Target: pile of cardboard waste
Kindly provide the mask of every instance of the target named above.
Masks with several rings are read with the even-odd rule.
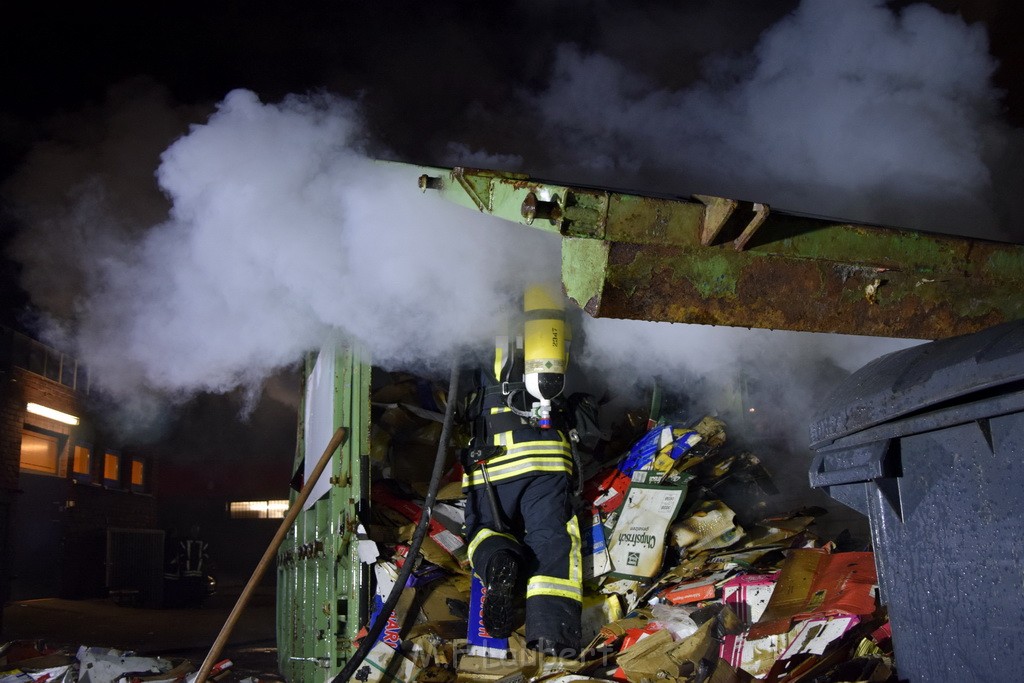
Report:
[[[544,657],[525,649],[522,630],[505,641],[490,638],[479,624],[479,597],[468,569],[458,465],[454,462],[441,490],[417,564],[381,636],[356,678],[369,681],[616,681],[632,683],[663,681],[883,681],[896,680],[888,621],[880,604],[872,552],[814,534],[814,510],[743,523],[719,494],[727,481],[764,477],[764,468],[753,454],[728,450],[724,422],[707,416],[690,424],[653,424],[606,461],[590,459],[582,481],[579,512],[584,558],[584,652],[577,660]],[[386,387],[374,396],[377,413],[374,438],[377,479],[373,486],[373,517],[360,542],[361,559],[373,565],[377,611],[388,595],[407,556],[437,442],[442,396],[434,404],[417,399],[409,384]]]

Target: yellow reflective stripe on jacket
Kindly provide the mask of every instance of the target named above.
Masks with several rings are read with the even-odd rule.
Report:
[[[473,556],[478,546],[484,541],[492,537],[503,537],[511,540],[514,544],[519,545],[518,540],[513,536],[507,533],[497,531],[487,528],[482,528],[471,540],[468,547],[468,558],[473,565]]]
[[[487,468],[486,474],[492,483],[516,477],[534,473],[560,472],[567,473],[571,472],[572,460],[559,457],[552,458],[536,457],[525,457],[498,467],[487,464],[482,466]],[[485,484],[483,472],[478,468],[471,473],[464,474],[463,481],[463,487],[471,487]]]
[[[485,465],[487,474],[493,477],[511,470],[518,470],[523,463],[532,462],[540,466],[561,463],[568,466],[572,463],[571,454],[565,454],[558,451],[551,452],[529,452],[510,459],[495,459],[490,461]]]
[[[489,473],[514,462],[531,457],[540,457],[544,458],[559,457],[571,462],[572,458],[572,452],[568,444],[556,441],[536,441],[519,444],[496,444],[504,447],[504,452],[491,458],[486,461]]]
[[[486,468],[486,474],[492,483],[532,474],[557,473],[571,474],[574,464],[571,446],[563,433],[557,430],[551,430],[551,439],[537,440],[532,439],[516,442],[515,431],[505,431],[492,435],[492,445],[503,447],[504,451],[463,476],[462,487],[466,489],[486,484],[481,468]],[[489,409],[490,414],[510,413],[510,409],[506,407],[493,407]]]
[[[518,444],[507,445],[505,448],[505,453],[488,461],[496,465],[501,463],[504,460],[510,460],[516,457],[524,455],[563,455],[564,457],[571,458],[572,454],[570,447],[565,441],[535,441]]]

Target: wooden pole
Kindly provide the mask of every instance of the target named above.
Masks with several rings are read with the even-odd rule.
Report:
[[[288,531],[301,511],[314,486],[319,479],[334,452],[344,441],[347,435],[347,429],[340,426],[327,446],[310,476],[305,482],[299,494],[287,513],[271,542],[239,597],[199,670],[195,683],[205,683],[211,671],[248,601],[276,554]]]

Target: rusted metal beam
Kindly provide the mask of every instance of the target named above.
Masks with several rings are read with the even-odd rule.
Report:
[[[1001,322],[1024,317],[1024,246],[849,223],[772,211],[764,204],[701,195],[694,198],[648,196],[534,180],[525,176],[467,169],[427,169],[420,187],[432,189],[460,204],[562,236],[562,281],[568,295],[593,316],[795,330],[931,339],[975,331]]]

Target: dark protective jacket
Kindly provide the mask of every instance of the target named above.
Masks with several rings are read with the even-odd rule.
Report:
[[[495,376],[481,372],[475,408],[469,412],[474,421],[473,447],[496,447],[483,464],[467,463],[463,486],[467,493],[466,522],[469,555],[475,573],[486,583],[489,559],[499,550],[509,551],[519,558],[526,596],[526,639],[529,644],[544,642],[560,648],[579,649],[581,636],[582,571],[579,527],[571,506],[573,457],[565,426],[557,421],[554,428],[540,429],[512,412],[503,389],[521,390],[520,383],[500,383],[496,377],[515,378],[515,373],[501,373],[501,356],[497,354]],[[486,468],[501,519],[495,519],[481,468]],[[519,407],[524,409],[529,399],[527,394]]]
[[[486,446],[498,447],[486,463],[488,479],[494,484],[541,473],[558,473],[569,475],[573,470],[573,455],[564,425],[548,429],[531,426],[527,420],[516,415],[506,403],[500,384],[481,386],[478,400],[479,408],[474,420],[473,447]],[[467,467],[463,477],[463,486],[465,490],[482,486],[485,480],[480,467]]]

